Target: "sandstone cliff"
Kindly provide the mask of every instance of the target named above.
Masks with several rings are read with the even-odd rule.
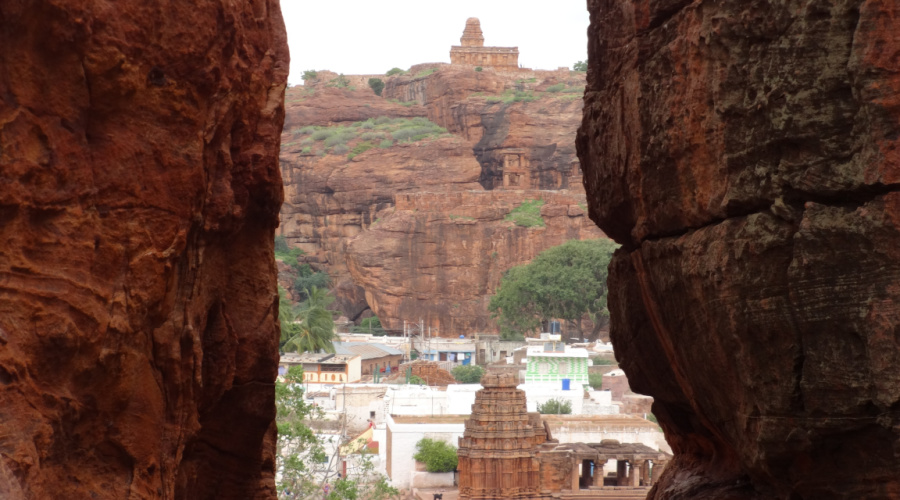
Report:
[[[572,239],[590,239],[604,236],[584,213],[584,196],[544,191],[469,191],[454,193],[443,192],[397,195],[395,208],[379,222],[350,241],[346,253],[351,275],[364,290],[367,302],[388,328],[401,329],[405,320],[414,322],[420,319],[445,337],[493,329],[487,306],[505,270],[526,263],[542,251]],[[521,227],[505,218],[525,200],[542,200],[541,214],[545,227]]]
[[[560,206],[548,201],[548,214],[580,204],[576,195],[583,192],[574,149],[574,134],[582,109],[583,74],[566,71],[499,73],[445,65],[429,64],[411,68],[409,74],[387,77],[383,100],[368,89],[333,88],[323,85],[290,89],[287,95],[289,127],[285,128],[281,159],[286,194],[281,231],[291,245],[307,251],[304,261],[331,274],[341,310],[351,319],[358,319],[370,306],[388,328],[401,329],[403,319],[432,318],[432,324],[447,335],[465,333],[472,328],[494,329],[485,312],[486,298],[493,293],[502,272],[510,266],[526,262],[538,252],[571,237],[597,237],[603,233],[584,227],[585,213],[555,220],[544,230],[511,229],[502,219],[523,200],[543,197],[529,190],[566,190],[570,194]],[[437,250],[428,243],[436,236],[429,231],[445,232],[459,226],[471,246],[454,250],[467,264],[458,269],[448,263],[431,282],[429,293],[401,289],[399,278],[432,273],[422,265],[443,268],[447,249]],[[445,195],[457,201],[456,193],[467,193],[462,204],[476,212],[477,204],[504,200],[469,227],[460,220],[448,225],[448,214],[425,204],[395,211],[399,199],[415,193],[431,193],[429,200],[438,201]],[[405,252],[384,265],[368,266],[386,251],[381,245],[405,245]],[[481,272],[482,283],[464,291],[456,281],[459,272]],[[396,127],[418,125],[427,132],[404,140],[395,138]],[[517,243],[494,244],[494,233],[523,238]],[[488,249],[503,256],[495,262],[486,261],[481,250]],[[385,232],[382,228],[393,227],[401,221],[417,221],[401,230]],[[489,190],[510,190],[509,194],[491,198]],[[357,237],[361,240],[350,255],[348,242]],[[416,303],[415,318],[405,318]],[[372,226],[380,217],[385,225]],[[451,296],[455,305],[444,303]],[[355,261],[348,269],[348,257]]]
[[[650,499],[884,499],[900,497],[900,340],[898,336],[900,201],[897,191],[900,81],[896,68],[898,22],[896,8],[886,3],[857,1],[776,5],[768,2],[699,3],[592,0],[587,103],[578,142],[593,219],[622,245],[611,266],[609,304],[615,352],[634,390],[654,397],[654,410],[677,457],[650,494]]]
[[[288,56],[284,28],[277,0],[235,4],[209,0],[186,3],[149,1],[101,4],[59,0],[0,3],[0,208],[0,496],[5,499],[90,498],[274,498],[274,382],[277,358],[277,297],[271,244],[282,196],[278,157]]]

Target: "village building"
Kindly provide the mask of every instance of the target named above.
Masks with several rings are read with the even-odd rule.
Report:
[[[476,353],[476,363],[480,365],[485,365],[493,363],[506,363],[508,358],[512,357],[515,350],[527,345],[525,341],[513,341],[501,340],[499,335],[495,334],[486,334],[476,333],[474,337]]]
[[[572,383],[587,385],[588,381],[589,353],[585,348],[573,348],[565,345],[559,334],[553,334],[543,333],[540,339],[536,339],[538,344],[528,346],[526,352],[526,364],[525,383],[545,383],[557,385],[563,389],[568,389]]]
[[[418,355],[419,359],[434,361],[447,361],[454,365],[469,365],[475,363],[475,344],[472,340],[466,339],[451,339],[436,337],[427,338],[413,337],[413,347]]]
[[[473,17],[468,19],[462,36],[460,40],[461,46],[452,46],[450,53],[451,64],[465,65],[511,71],[519,70],[518,59],[519,52],[517,47],[484,47],[484,39],[479,20]]]
[[[279,363],[279,372],[283,373],[291,366],[299,365],[303,367],[304,375],[303,382],[315,384],[335,384],[359,382],[361,378],[361,355],[347,355],[311,353],[296,354],[292,353],[287,353],[281,356]]]
[[[361,358],[361,371],[362,375],[372,375],[376,373],[390,373],[397,370],[403,359],[403,352],[399,350],[389,346],[377,343],[365,342],[333,342],[336,354],[347,355],[359,355]]]

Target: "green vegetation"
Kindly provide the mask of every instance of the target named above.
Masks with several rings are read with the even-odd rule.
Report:
[[[427,385],[427,383],[421,378],[415,375],[412,375],[409,379],[408,384],[415,385]]]
[[[384,81],[379,78],[371,78],[368,80],[368,84],[373,91],[376,95],[381,96],[385,85]]]
[[[455,470],[458,464],[458,458],[456,448],[446,442],[428,438],[424,438],[416,443],[416,452],[413,457],[417,461],[424,463],[428,472],[451,472]]]
[[[525,227],[545,227],[546,224],[540,214],[540,209],[544,204],[544,200],[526,200],[520,205],[512,210],[504,219],[510,221],[518,226]]]
[[[427,69],[420,72],[416,74],[414,78],[419,78],[427,76],[437,72],[439,70],[436,68],[430,68],[432,69]]]
[[[590,358],[594,366],[598,366],[613,365],[617,364],[615,360],[612,360],[597,356],[598,357],[592,357]]]
[[[396,67],[393,68],[386,72],[385,76],[401,75],[406,74],[406,71]]]
[[[355,145],[348,156],[348,159],[351,159],[356,156],[376,146],[370,142],[366,141]]]
[[[349,147],[347,145],[343,144],[338,144],[332,148],[331,152],[337,155],[341,155],[345,154],[349,151]]]
[[[473,217],[469,216],[459,215],[449,214],[449,218],[452,220],[462,219],[463,220],[477,220]]]
[[[307,70],[302,73],[302,78],[304,81],[317,80],[318,76],[317,71],[313,70]]]
[[[577,62],[573,64],[573,70],[575,71],[582,72],[586,72],[587,70],[588,64],[586,60],[584,61],[577,61]]]
[[[390,139],[385,139],[379,143],[379,148],[386,149],[384,148],[389,148],[393,146],[393,141]]]
[[[531,77],[533,78],[524,79],[520,79],[515,82],[517,83],[535,83],[537,82],[537,78],[535,77]]]
[[[596,340],[600,329],[608,323],[607,296],[606,282],[609,263],[616,246],[612,241],[605,239],[578,241],[574,239],[540,253],[531,263],[509,269],[503,277],[496,295],[490,299],[489,310],[498,321],[503,337],[512,337],[540,330],[542,323],[552,319],[566,320],[580,337],[585,337],[582,324],[586,316],[593,324],[593,329],[587,337]]]
[[[326,451],[323,439],[316,431],[323,423],[324,413],[304,398],[302,366],[294,366],[289,369],[282,380],[277,380],[275,386],[277,438],[275,455],[278,498],[341,500],[385,500],[399,498],[399,491],[388,484],[385,476],[376,473],[371,458],[362,450],[352,457],[356,467],[351,468],[347,477],[338,477],[339,464],[337,451],[330,457]],[[323,497],[326,484],[331,486],[329,494]]]
[[[588,376],[589,382],[587,384],[595,390],[600,390],[602,387],[602,382],[603,376],[599,373],[590,373]]]
[[[360,323],[360,327],[371,330],[374,329],[382,329],[382,324],[377,316],[372,316],[374,317],[364,318]]]
[[[334,297],[327,295],[327,291],[314,286],[307,290],[307,299],[299,305],[294,305],[287,299],[285,291],[279,287],[279,319],[281,327],[281,338],[280,347],[283,352],[335,352],[332,342],[335,338],[334,329],[333,312],[326,308],[334,301]]]
[[[294,272],[300,272],[302,267],[297,258],[305,254],[300,248],[290,248],[284,236],[280,235],[276,235],[274,242],[274,250],[275,258],[281,260],[290,266],[291,266]]]
[[[301,151],[301,154],[310,154],[312,151],[310,146],[306,146],[308,147],[304,147]]]
[[[552,399],[544,403],[537,405],[537,411],[542,414],[572,414],[572,405],[570,400]]]
[[[478,67],[475,67],[475,71],[478,72],[482,72],[483,70],[484,69],[480,66],[476,66]]]
[[[501,102],[507,104],[515,102],[528,102],[540,99],[531,91],[514,90],[508,89],[504,93],[499,96],[494,96],[486,98],[486,103],[499,103]]]
[[[475,365],[461,365],[452,369],[452,374],[456,381],[462,384],[471,384],[480,383],[481,379],[485,373],[485,371],[482,367]]]
[[[646,415],[646,419],[658,425],[659,425],[658,421],[654,414],[652,413],[650,413]]]
[[[294,268],[295,273],[297,274],[292,287],[293,292],[303,300],[307,300],[308,292],[311,288],[325,289],[331,284],[329,274],[325,271],[313,271],[309,264],[305,263]]]
[[[552,92],[554,93],[562,91],[565,87],[565,84],[562,83],[558,83],[547,88],[546,91],[548,92]]]

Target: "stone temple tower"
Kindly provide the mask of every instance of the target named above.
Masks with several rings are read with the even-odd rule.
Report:
[[[465,28],[462,36],[460,40],[463,47],[483,47],[484,43],[484,38],[481,30],[479,18],[472,17],[467,19]]]
[[[450,54],[451,64],[488,67],[503,71],[511,71],[518,70],[518,47],[485,47],[479,19],[473,17],[467,19],[460,46],[452,46]]]

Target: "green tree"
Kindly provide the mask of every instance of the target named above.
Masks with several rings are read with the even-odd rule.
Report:
[[[327,294],[327,291],[314,286],[307,291],[309,298],[297,306],[292,305],[282,294],[280,301],[279,318],[282,326],[281,335],[282,349],[286,352],[335,352],[333,341],[335,339],[333,311],[326,309],[335,299]]]
[[[589,383],[587,384],[595,390],[600,390],[602,387],[602,383],[603,375],[600,373],[590,373],[588,376]]]
[[[368,80],[368,84],[373,91],[376,95],[381,96],[385,85],[384,81],[379,78],[371,78]]]
[[[386,72],[385,76],[390,76],[403,74],[406,72],[405,71],[397,67],[395,67]]]
[[[537,411],[542,414],[572,414],[572,404],[570,400],[552,399],[544,403],[537,405]]]
[[[329,456],[321,437],[315,430],[324,417],[320,409],[305,401],[302,382],[303,372],[300,366],[290,368],[281,381],[277,380],[275,385],[277,438],[276,445],[276,466],[278,481],[276,485],[279,498],[322,500],[325,485],[331,485],[331,490],[325,500],[385,500],[398,497],[400,491],[389,486],[384,475],[375,473],[371,458],[364,454],[354,455],[356,466],[349,472],[347,477],[337,478],[338,453]]]
[[[573,70],[583,72],[587,71],[588,64],[586,60],[584,61],[577,61],[577,62],[573,64]]]
[[[456,470],[458,463],[457,449],[446,442],[428,438],[424,438],[416,443],[416,452],[413,457],[417,461],[424,463],[428,472],[450,472]]]
[[[312,80],[317,80],[318,76],[317,71],[313,70],[307,70],[302,73],[302,79],[306,82]]]
[[[469,384],[480,383],[481,379],[485,373],[485,371],[482,367],[475,365],[461,365],[452,369],[452,374],[456,381],[463,384]]]
[[[499,325],[504,339],[531,332],[538,332],[544,323],[552,319],[565,319],[580,336],[585,336],[582,325],[585,315],[593,322],[593,328],[588,337],[592,339],[598,338],[599,330],[608,323],[606,282],[609,262],[616,245],[609,239],[571,240],[559,246],[548,249],[537,256],[531,263],[509,269],[502,279],[496,295],[490,299],[489,309]]]

